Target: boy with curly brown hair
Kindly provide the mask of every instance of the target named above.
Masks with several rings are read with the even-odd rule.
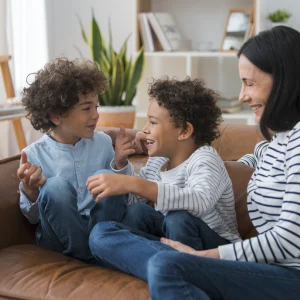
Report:
[[[212,142],[218,135],[217,127],[221,121],[221,112],[216,103],[216,93],[205,86],[204,82],[199,79],[192,80],[188,78],[182,81],[174,79],[164,78],[151,84],[148,93],[150,97],[150,104],[148,110],[148,120],[143,130],[147,143],[149,158],[145,167],[141,169],[140,174],[135,174],[133,166],[128,162],[126,152],[132,147],[124,129],[120,131],[115,147],[116,155],[112,165],[118,174],[102,174],[93,176],[88,179],[87,187],[100,203],[107,196],[129,193],[129,202],[133,203],[131,209],[127,213],[127,219],[131,219],[133,223],[125,225],[115,222],[106,222],[98,223],[93,229],[90,236],[90,249],[97,259],[102,259],[119,269],[147,280],[146,264],[149,258],[161,250],[172,249],[168,246],[160,242],[156,236],[164,237],[181,242],[199,250],[209,249],[240,240],[236,222],[235,205],[232,184],[223,162],[215,149],[210,146]],[[155,208],[144,203],[149,201],[153,203]],[[144,221],[144,229],[139,225]]]
[[[36,239],[38,244],[49,249],[89,262],[94,260],[89,248],[88,241],[89,232],[95,222],[112,220],[121,221],[126,211],[126,196],[113,196],[103,202],[96,203],[86,187],[87,178],[95,173],[110,169],[110,163],[114,156],[111,138],[102,132],[94,132],[99,116],[97,111],[98,95],[106,89],[107,79],[94,63],[90,62],[70,61],[66,59],[58,59],[49,63],[42,69],[35,74],[34,81],[23,91],[22,100],[31,123],[34,128],[45,133],[42,138],[25,148],[21,154],[21,164],[18,170],[18,176],[20,180],[20,206],[23,213],[31,223],[38,224],[36,232]]]

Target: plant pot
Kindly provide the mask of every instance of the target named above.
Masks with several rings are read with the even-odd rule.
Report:
[[[135,115],[135,107],[133,106],[102,106],[98,108],[99,118],[97,125],[97,127],[118,127],[123,126],[126,128],[132,128],[134,127]]]
[[[288,26],[286,22],[272,22],[271,25],[272,28],[276,26]]]

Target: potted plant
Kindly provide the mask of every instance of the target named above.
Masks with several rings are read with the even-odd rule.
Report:
[[[291,16],[291,13],[290,13],[283,9],[281,10],[279,9],[274,12],[269,14],[267,18],[272,22],[272,27],[275,26],[282,25],[286,25],[286,23]]]
[[[83,39],[90,49],[91,53],[92,59],[106,75],[109,81],[109,85],[105,93],[99,96],[99,106],[98,111],[101,116],[99,119],[97,126],[100,127],[118,127],[123,126],[127,128],[133,128],[135,117],[135,108],[132,103],[137,91],[137,85],[142,75],[144,64],[144,51],[143,46],[138,52],[135,58],[127,58],[127,42],[130,36],[123,43],[118,54],[113,48],[113,43],[111,25],[109,21],[109,42],[107,44],[102,34],[99,26],[92,10],[91,33],[90,38],[87,37],[82,23],[79,18],[80,27]]]

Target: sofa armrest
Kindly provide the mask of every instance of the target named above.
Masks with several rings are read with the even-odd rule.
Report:
[[[31,225],[28,221],[22,214],[19,207],[19,194],[18,190],[19,180],[17,176],[17,171],[20,160],[20,154],[0,161],[0,235],[0,248],[9,247],[7,246],[28,243],[34,243],[34,236],[35,226]]]

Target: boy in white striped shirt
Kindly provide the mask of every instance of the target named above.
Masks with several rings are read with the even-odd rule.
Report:
[[[155,81],[149,88],[150,103],[148,113],[148,120],[143,130],[147,140],[149,159],[146,166],[142,168],[139,174],[135,174],[132,164],[128,162],[127,158],[132,152],[132,145],[124,129],[120,128],[120,133],[116,140],[115,159],[112,163],[112,167],[118,174],[104,174],[92,176],[88,179],[87,186],[93,196],[97,196],[98,201],[110,195],[129,194],[129,202],[128,211],[121,224],[113,222],[100,223],[95,226],[90,237],[90,246],[93,253],[97,257],[103,259],[116,267],[145,279],[145,270],[137,267],[138,255],[154,255],[162,245],[156,241],[154,237],[150,236],[149,244],[154,243],[156,247],[146,245],[142,247],[135,243],[138,234],[148,237],[150,233],[159,237],[163,236],[183,242],[197,249],[208,249],[240,240],[237,228],[234,199],[231,181],[222,160],[216,151],[209,145],[218,136],[217,127],[220,122],[221,111],[216,105],[215,94],[211,89],[206,88],[203,81],[198,79],[192,80],[188,78],[183,81],[167,78]],[[128,260],[128,253],[137,249],[139,253],[134,260]],[[148,201],[154,203],[155,209],[144,203]],[[144,232],[138,232],[133,229],[138,229]],[[133,230],[128,231],[126,225]]]

